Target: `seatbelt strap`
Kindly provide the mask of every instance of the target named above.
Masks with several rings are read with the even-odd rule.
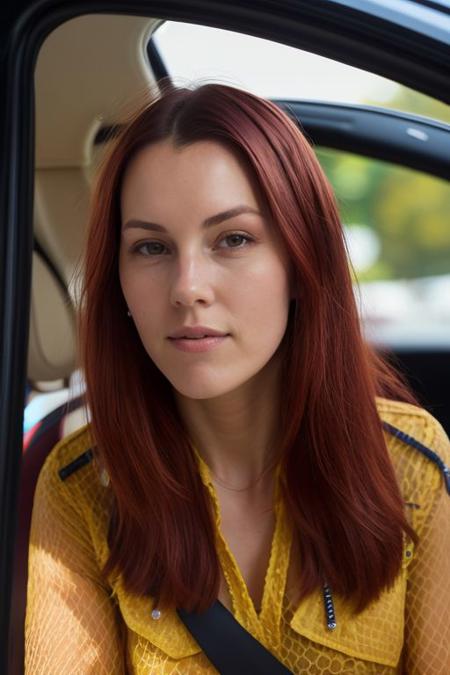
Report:
[[[202,613],[187,612],[181,609],[177,610],[178,615],[208,658],[221,675],[292,675],[292,671],[288,670],[284,665],[240,624],[218,599],[209,609]]]

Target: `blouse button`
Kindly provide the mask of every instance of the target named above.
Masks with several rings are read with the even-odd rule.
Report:
[[[161,611],[157,609],[153,609],[151,613],[152,618],[153,620],[157,620],[160,619],[161,615]]]
[[[413,546],[406,548],[404,552],[404,560],[403,564],[405,568],[408,566],[413,557]]]

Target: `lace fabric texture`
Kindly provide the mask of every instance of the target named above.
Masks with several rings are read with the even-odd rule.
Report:
[[[220,531],[220,515],[218,503],[206,464],[198,457],[201,478],[210,491],[216,512],[216,538],[219,557],[237,620],[294,673],[314,674],[445,675],[450,672],[450,500],[437,467],[414,449],[386,433],[386,438],[411,523],[420,537],[416,547],[405,541],[403,567],[393,587],[387,590],[362,613],[354,617],[343,599],[335,597],[337,628],[331,632],[327,630],[321,592],[317,591],[294,608],[285,593],[291,538],[289,523],[277,490],[275,506],[276,521],[261,610],[257,615],[236,561]],[[57,472],[91,446],[88,426],[59,443],[51,452],[40,475],[35,498],[31,528],[25,650],[27,675],[69,675],[143,673],[191,675],[217,672],[174,612],[162,613],[160,619],[151,618],[152,599],[126,593],[119,577],[104,584],[99,573],[108,556],[106,537],[112,494],[102,483],[94,461],[62,481]],[[434,450],[450,465],[450,444],[440,425],[427,412],[407,404],[378,399],[380,417]]]

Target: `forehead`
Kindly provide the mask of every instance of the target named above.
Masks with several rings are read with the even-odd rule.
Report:
[[[195,203],[204,202],[208,205],[213,205],[230,207],[236,199],[252,206],[259,206],[261,200],[256,180],[251,170],[240,156],[225,145],[214,141],[199,141],[187,146],[176,147],[170,139],[143,147],[133,158],[126,169],[122,185],[121,198],[122,209],[127,210],[138,202],[156,208],[161,204],[178,203],[183,202],[188,209]]]

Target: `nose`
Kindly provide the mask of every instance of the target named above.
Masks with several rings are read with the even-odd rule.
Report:
[[[174,274],[171,285],[170,296],[171,303],[175,306],[192,306],[198,303],[208,305],[212,303],[214,295],[212,285],[212,271],[208,262],[201,256],[196,256],[192,255],[183,259],[180,258],[174,270]]]

